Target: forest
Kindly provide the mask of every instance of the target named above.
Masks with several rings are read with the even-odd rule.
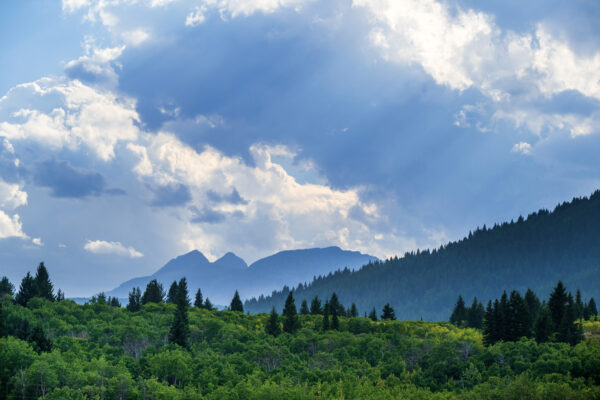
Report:
[[[523,293],[529,288],[544,296],[548,295],[558,280],[570,287],[579,288],[585,300],[600,296],[600,223],[600,190],[588,197],[576,198],[558,205],[552,212],[544,209],[513,221],[478,228],[462,239],[431,250],[420,250],[379,262],[372,262],[355,271],[344,269],[328,275],[315,277],[312,282],[292,288],[286,287],[269,295],[251,299],[245,302],[245,308],[252,313],[267,312],[274,306],[280,308],[291,290],[299,301],[312,299],[315,295],[323,298],[335,291],[342,303],[354,302],[362,314],[373,307],[380,309],[387,303],[391,304],[400,319],[445,320],[451,312],[457,294],[463,294],[465,298],[478,297],[483,303],[501,295],[504,290],[517,290]]]
[[[228,310],[215,310],[198,290],[193,297],[188,293],[185,277],[173,283],[166,292],[158,282],[149,282],[144,291],[133,289],[127,305],[122,308],[118,300],[100,294],[83,306],[65,298],[62,292],[55,294],[46,266],[40,264],[35,275],[27,274],[18,289],[4,277],[0,282],[0,399],[120,399],[523,399],[600,399],[600,322],[595,312],[570,322],[582,336],[570,343],[552,332],[542,340],[534,335],[489,340],[486,329],[469,327],[471,308],[456,300],[450,322],[398,321],[390,303],[361,317],[355,304],[343,306],[336,294],[301,302],[298,309],[292,292],[288,294],[282,308],[272,308],[270,314],[247,315],[238,293],[234,293]],[[552,300],[565,315],[570,313],[569,295],[561,284],[555,292],[566,296]],[[518,303],[511,294],[506,301],[509,308]],[[474,301],[476,312],[481,303]],[[482,318],[485,328],[487,311]]]

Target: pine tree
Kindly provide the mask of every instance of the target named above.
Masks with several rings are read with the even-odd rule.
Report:
[[[598,313],[596,305],[594,298],[591,298],[588,303],[586,309],[587,307],[587,312],[589,315],[588,319],[591,317],[599,315],[598,314]]]
[[[45,331],[40,325],[36,325],[31,332],[30,336],[27,340],[32,343],[33,347],[38,353],[45,352],[50,352],[52,348],[52,343],[46,335]]]
[[[304,299],[301,304],[300,310],[300,314],[303,315],[308,315],[310,312],[307,301]]]
[[[64,293],[60,288],[57,292],[56,299],[56,301],[64,301],[65,299]]]
[[[4,310],[3,312],[4,302],[0,300],[0,338],[2,338],[8,335],[8,331]]]
[[[527,289],[524,299],[528,309],[529,316],[529,320],[528,327],[530,332],[533,332],[534,328],[534,324],[536,319],[537,314],[541,304],[539,299],[535,293],[531,289]]]
[[[373,321],[375,322],[378,321],[377,313],[375,307],[373,307],[368,317],[369,318]]]
[[[450,323],[455,324],[453,325],[459,326],[463,324],[463,321],[467,321],[468,313],[466,308],[465,303],[461,295],[459,295],[457,301],[453,310],[450,317]]]
[[[211,302],[208,297],[205,300],[204,304],[204,308],[210,311],[211,310],[213,310],[213,306]]]
[[[357,315],[359,315],[357,307],[355,303],[352,303],[349,314],[349,316],[354,318],[359,316]]]
[[[382,311],[381,319],[384,320],[395,320],[396,318],[394,309],[391,307],[389,303],[386,303],[383,308]]]
[[[508,327],[507,332],[508,336],[505,340],[516,341],[523,337],[530,337],[529,324],[530,318],[527,305],[519,293],[514,289],[511,293],[509,303]]]
[[[329,302],[329,308],[331,316],[331,329],[336,330],[340,329],[339,328],[339,318],[340,304],[338,300],[338,298],[335,292],[334,292],[331,297],[330,301]]]
[[[28,271],[26,275],[22,280],[20,287],[15,299],[17,304],[19,304],[22,306],[26,306],[30,299],[31,299],[37,295],[36,283],[34,279]]]
[[[553,325],[552,316],[550,311],[545,302],[543,302],[538,311],[537,316],[535,320],[534,325],[535,338],[538,343],[547,342],[552,334],[553,332]]]
[[[35,278],[36,297],[39,297],[54,301],[53,286],[50,280],[48,272],[43,262],[41,262],[38,267]]]
[[[231,301],[230,305],[230,309],[231,311],[242,312],[243,314],[243,305],[238,292],[236,289],[233,299]]]
[[[4,297],[9,296],[13,297],[14,293],[14,286],[5,275],[4,275],[0,281],[0,302]]]
[[[189,322],[187,314],[187,308],[189,305],[189,300],[187,296],[187,283],[185,278],[182,278],[178,285],[178,293],[176,307],[174,314],[174,318],[169,333],[169,341],[182,347],[187,347],[189,336]]]
[[[202,293],[200,288],[199,288],[196,293],[195,297],[194,306],[198,308],[204,308],[203,299]]]
[[[310,313],[313,315],[322,314],[323,310],[322,311],[321,303],[320,299],[316,296],[312,299],[310,307]]]
[[[467,310],[467,326],[472,328],[481,329],[483,326],[483,320],[485,315],[485,311],[482,304],[478,301],[476,297],[474,297],[472,304]]]
[[[271,311],[269,319],[265,327],[265,330],[267,334],[277,337],[281,332],[281,327],[279,321],[279,317],[275,309],[275,307],[273,307]]]
[[[557,337],[559,341],[565,342],[574,345],[580,342],[582,338],[581,326],[575,324],[576,318],[576,304],[570,292],[567,297],[567,304],[565,308],[561,322],[557,331]]]
[[[107,301],[106,296],[104,292],[100,292],[97,296],[92,297],[92,304],[99,304],[106,305],[107,303]]]
[[[581,319],[583,318],[584,306],[582,299],[581,292],[578,288],[576,292],[575,305],[576,319],[580,320]]]
[[[167,303],[176,304],[177,302],[177,297],[178,285],[177,281],[173,281],[169,289],[167,296]]]
[[[554,289],[550,297],[548,304],[549,309],[552,317],[553,324],[553,328],[556,332],[558,330],[561,324],[565,310],[567,302],[567,293],[562,281],[559,281],[557,285]]]
[[[121,308],[121,304],[118,298],[116,297],[114,297],[110,298],[109,296],[109,302],[108,302],[111,307]]]
[[[329,312],[330,307],[329,306],[329,302],[327,299],[323,308],[323,312],[322,331],[326,331],[330,329]]]
[[[139,287],[135,287],[137,288],[132,288],[132,289],[129,293],[129,301],[127,306],[127,310],[131,312],[136,312],[140,310],[142,305],[141,300],[141,291]]]
[[[484,320],[483,327],[484,333],[483,331],[484,343],[487,345],[491,345],[497,342],[498,338],[497,337],[496,319],[494,309],[490,300],[487,305]]]
[[[284,321],[283,322],[283,331],[289,333],[293,333],[299,328],[299,324],[297,312],[293,296],[293,292],[290,291],[286,300],[283,312]]]
[[[145,292],[143,294],[141,303],[144,305],[151,302],[156,303],[162,303],[165,296],[163,288],[161,284],[155,279],[147,284]]]

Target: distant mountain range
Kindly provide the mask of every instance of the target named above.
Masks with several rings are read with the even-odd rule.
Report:
[[[559,205],[551,212],[544,209],[517,220],[475,230],[462,240],[451,242],[437,249],[407,253],[403,257],[370,264],[356,271],[339,271],[330,276],[318,278],[306,287],[298,288],[294,293],[297,305],[304,299],[310,300],[316,295],[323,299],[335,292],[346,307],[355,302],[361,315],[375,307],[379,313],[384,304],[389,302],[394,308],[399,319],[414,319],[447,320],[460,293],[468,303],[476,296],[485,303],[490,299],[499,297],[503,290],[517,289],[524,292],[529,287],[545,299],[558,280],[562,280],[573,293],[580,287],[584,298],[600,298],[600,190],[588,197],[577,198]],[[286,288],[269,296],[245,302],[245,309],[251,312],[267,312],[274,306],[281,311],[289,290]]]
[[[247,298],[267,294],[286,285],[295,287],[300,283],[311,282],[314,277],[328,274],[339,269],[347,268],[356,269],[378,258],[358,252],[342,250],[338,247],[328,247],[283,251],[259,260],[248,266],[244,260],[230,252],[214,262],[210,262],[201,252],[195,250],[171,260],[152,275],[134,278],[123,283],[118,287],[106,293],[106,295],[121,298],[127,298],[129,291],[136,286],[143,291],[149,280],[156,279],[163,284],[165,291],[168,291],[170,284],[175,280],[186,277],[191,298],[200,287],[204,297],[208,297],[213,304],[228,305],[235,291],[238,290],[242,298]]]

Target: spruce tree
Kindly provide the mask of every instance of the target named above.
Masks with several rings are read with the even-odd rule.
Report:
[[[48,272],[43,262],[41,262],[38,267],[36,272],[35,281],[36,293],[36,297],[39,297],[54,301],[53,286],[50,280]]]
[[[529,317],[529,322],[528,326],[530,331],[533,332],[534,328],[534,324],[536,319],[537,314],[541,304],[539,299],[535,293],[531,289],[527,289],[524,299],[528,309]]]
[[[396,318],[394,309],[391,307],[389,303],[386,303],[383,308],[382,311],[381,319],[384,320],[395,320]]]
[[[187,297],[187,284],[185,278],[182,278],[178,285],[178,293],[176,307],[174,313],[174,317],[169,334],[169,341],[182,347],[187,347],[189,336],[189,322],[187,312],[187,308],[189,305],[189,300]]]
[[[173,281],[169,289],[167,296],[167,303],[175,304],[177,303],[177,299],[178,285],[177,281]]]
[[[238,292],[236,289],[233,299],[231,301],[230,305],[230,309],[231,311],[242,312],[243,314],[243,305]]]
[[[290,291],[286,300],[283,312],[284,321],[283,322],[283,331],[289,333],[293,333],[299,328],[299,324],[297,312],[293,296],[293,292]]]
[[[65,299],[64,293],[60,288],[57,292],[56,299],[56,301],[64,301]]]
[[[339,320],[340,304],[338,300],[337,294],[334,292],[331,297],[330,301],[329,302],[329,309],[331,317],[331,329],[336,330],[340,329],[339,328]]]
[[[458,326],[462,325],[464,321],[467,321],[468,313],[466,308],[465,303],[461,295],[459,295],[456,303],[450,317],[450,323],[454,324],[454,325]]]
[[[594,298],[591,298],[588,303],[586,308],[589,315],[588,320],[590,317],[594,317],[598,315],[598,313],[596,305]]]
[[[198,308],[204,308],[203,299],[202,293],[200,288],[199,288],[196,293],[195,297],[194,306]]]
[[[271,311],[270,316],[265,327],[265,329],[266,333],[275,337],[276,337],[281,333],[281,329],[279,321],[279,317],[275,309],[275,307],[273,307]]]
[[[28,341],[32,343],[32,347],[39,353],[46,352],[50,352],[52,348],[52,343],[46,335],[45,331],[40,325],[36,325],[32,330]]]
[[[561,324],[565,310],[568,298],[567,295],[566,290],[561,280],[557,285],[554,289],[551,295],[549,300],[548,305],[551,315],[553,323],[553,328],[556,332],[558,330]]]
[[[486,345],[492,345],[498,341],[497,334],[496,321],[494,309],[490,300],[487,305],[485,313],[484,321],[483,326],[483,340]]]
[[[128,311],[132,312],[136,312],[140,310],[142,305],[141,300],[141,291],[139,287],[134,287],[129,293],[129,301],[127,307],[126,307]]]
[[[508,323],[506,340],[515,341],[519,340],[522,337],[530,337],[529,324],[530,318],[527,305],[519,293],[515,289],[511,293],[509,303],[509,313],[507,317],[507,321]]]
[[[26,306],[29,300],[36,296],[37,292],[36,283],[34,279],[28,271],[26,275],[22,280],[20,287],[15,299],[16,303],[22,306]]]
[[[545,302],[540,306],[534,324],[534,328],[535,338],[538,343],[547,342],[550,338],[553,332],[553,325],[552,316],[550,311]]]
[[[378,321],[377,313],[375,307],[373,307],[368,317],[369,318],[373,321],[375,322]]]
[[[0,281],[0,301],[4,298],[8,296],[12,297],[14,294],[14,287],[13,285],[6,276],[3,276],[1,280]]]
[[[321,303],[320,299],[316,296],[311,300],[310,313],[313,315],[322,314],[323,310],[322,311]]]
[[[576,319],[580,320],[581,319],[583,318],[584,309],[584,305],[582,299],[581,292],[578,288],[576,292],[575,305]]]
[[[575,324],[576,318],[576,304],[570,292],[567,297],[567,304],[565,308],[561,322],[557,331],[557,337],[559,341],[565,342],[574,345],[580,342],[582,339],[583,334],[581,330],[581,325]]]
[[[151,302],[156,303],[162,303],[165,296],[162,284],[158,283],[157,279],[153,279],[147,284],[145,292],[143,294],[141,303],[144,305]]]
[[[211,310],[213,310],[213,306],[211,302],[208,297],[205,300],[204,304],[204,308],[210,311]]]
[[[350,310],[349,316],[354,318],[359,316],[357,315],[359,315],[357,307],[355,303],[352,303]]]
[[[301,304],[300,310],[300,314],[303,315],[308,315],[310,312],[307,301],[304,299]]]
[[[472,328],[481,329],[483,326],[483,320],[485,315],[485,311],[482,304],[478,301],[476,297],[474,297],[472,304],[467,310],[467,326]]]
[[[330,307],[329,306],[329,302],[327,299],[323,308],[323,312],[322,331],[326,331],[330,329],[329,312]]]

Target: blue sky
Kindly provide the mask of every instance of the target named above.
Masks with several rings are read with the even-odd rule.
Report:
[[[542,2],[491,1],[341,0],[65,0],[61,1],[1,2],[0,143],[0,270],[17,284],[26,272],[45,260],[56,284],[70,296],[83,296],[111,288],[131,277],[149,274],[178,254],[197,248],[213,260],[231,250],[249,262],[280,250],[333,245],[385,257],[459,238],[477,226],[508,220],[600,188],[600,124],[600,6],[596,1]]]

